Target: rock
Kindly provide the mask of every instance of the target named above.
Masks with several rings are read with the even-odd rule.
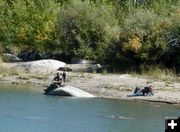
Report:
[[[16,68],[14,69],[30,72],[46,73],[53,71],[55,71],[60,67],[64,67],[66,64],[63,62],[55,60],[47,59],[43,60],[35,61],[27,62],[23,62],[15,63],[13,64],[13,68]]]
[[[68,67],[60,67],[56,70],[61,71],[72,71],[74,70]]]
[[[94,64],[96,62],[87,60],[81,58],[77,58],[75,57],[71,59],[71,64]]]
[[[60,87],[55,89],[48,92],[47,95],[54,95],[65,96],[80,97],[95,97],[95,96],[82,90],[75,87],[70,86],[66,86],[64,87]]]
[[[104,67],[99,64],[68,64],[65,66],[69,68],[74,70],[72,71],[86,72],[92,72],[97,71],[97,72],[101,70],[101,69]]]
[[[103,67],[99,64],[94,64],[93,66],[92,64],[90,68],[93,70],[99,69]]]
[[[39,60],[43,59],[43,57],[41,53],[37,51],[33,50],[34,51],[25,51],[18,56],[25,61],[32,61]]]
[[[21,59],[15,55],[13,54],[5,53],[4,55],[3,53],[2,60],[5,62],[18,62],[23,60]]]
[[[71,60],[71,64],[82,64],[86,63],[86,60],[79,58],[72,58]]]

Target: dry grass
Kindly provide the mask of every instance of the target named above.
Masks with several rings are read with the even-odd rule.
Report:
[[[19,75],[20,74],[19,71],[16,70],[5,65],[0,65],[0,74],[2,74],[4,76],[8,76]]]
[[[0,55],[0,64],[3,63],[2,57]]]
[[[101,86],[106,89],[110,89],[122,91],[132,91],[132,88],[127,85],[115,85],[110,83],[106,83]]]
[[[3,63],[2,55],[0,51],[0,64]]]
[[[88,79],[92,78],[92,74],[84,72],[80,71],[82,72],[72,72],[68,74],[69,78],[72,78],[70,79],[75,78],[88,78]],[[94,74],[95,74],[95,73],[94,72]]]
[[[174,69],[171,69],[163,68],[159,66],[151,66],[147,68],[141,67],[141,75],[145,77],[147,77],[153,79],[160,79],[164,81],[170,82],[172,81],[176,81],[178,79],[178,75],[176,73]]]
[[[31,72],[25,72],[17,70],[13,68],[2,65],[0,65],[0,73],[3,77],[8,76],[16,76],[20,79],[27,80],[31,78],[41,79],[45,80],[49,78],[47,77],[50,75],[46,74],[39,73],[35,72],[37,73],[33,72],[29,73]]]

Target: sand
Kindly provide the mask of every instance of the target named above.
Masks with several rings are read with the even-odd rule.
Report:
[[[180,104],[180,83],[177,79],[177,81],[166,80],[160,79],[152,79],[136,75],[122,74],[104,74],[106,75],[94,73],[73,72],[69,72],[68,74],[67,72],[67,79],[65,83],[65,85],[70,85],[81,89],[94,95],[98,97],[109,98],[113,98],[126,100],[130,100],[147,101],[158,102],[174,104]],[[38,88],[41,88],[43,94],[43,89],[49,85],[53,79],[54,73],[52,73],[52,74],[45,78],[29,77],[31,78],[24,78],[17,76],[8,76],[0,75],[0,80],[1,82],[12,83],[18,85],[24,84],[33,85]],[[127,97],[127,95],[132,93],[134,90],[136,86],[143,88],[144,86],[148,86],[149,85],[153,85],[154,87],[154,96],[143,96],[131,97]]]

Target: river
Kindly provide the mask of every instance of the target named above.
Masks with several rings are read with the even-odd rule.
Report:
[[[50,96],[42,94],[42,89],[34,86],[7,85],[1,84],[0,87],[0,131],[3,132],[69,132],[164,132],[165,123],[164,118],[167,117],[171,117],[180,116],[180,106],[177,106],[165,104],[152,103],[131,101],[118,100],[114,99],[94,98],[74,98],[68,97]]]

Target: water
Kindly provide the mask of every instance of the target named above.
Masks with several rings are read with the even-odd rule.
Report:
[[[130,101],[126,101],[109,99],[96,98],[90,99],[61,97],[57,96],[51,96],[43,95],[41,90],[37,88],[36,89],[31,87],[25,86],[0,85],[0,130],[2,132],[68,132],[164,132],[164,118],[168,116],[180,116],[180,107],[171,105],[164,104],[146,103]]]

